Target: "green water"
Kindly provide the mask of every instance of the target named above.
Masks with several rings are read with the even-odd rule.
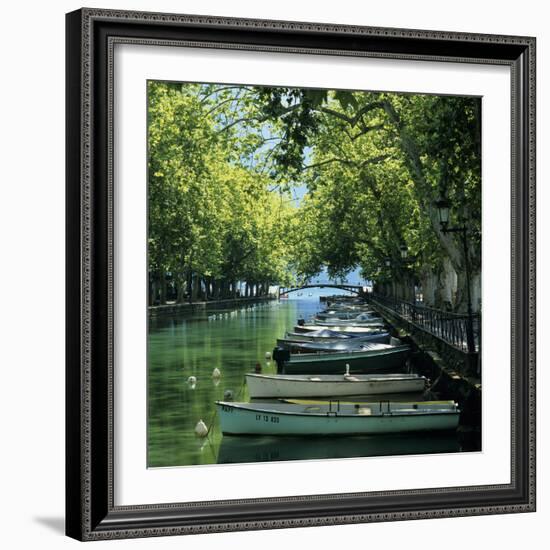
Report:
[[[279,460],[330,458],[435,452],[454,452],[463,450],[456,434],[441,436],[385,436],[303,439],[290,438],[221,436],[213,402],[224,399],[225,390],[233,392],[235,401],[248,401],[249,397],[244,383],[244,373],[253,371],[256,363],[261,363],[263,372],[276,372],[276,366],[265,358],[267,352],[271,352],[277,339],[293,327],[299,315],[307,318],[321,308],[317,292],[311,298],[307,295],[294,299],[236,306],[232,309],[211,309],[153,319],[149,323],[148,358],[148,467],[184,466],[188,465]],[[211,428],[208,438],[200,438],[195,435],[195,425],[201,419]],[[221,378],[217,380],[211,376],[215,367],[221,371]],[[196,386],[188,383],[189,376],[196,376]]]

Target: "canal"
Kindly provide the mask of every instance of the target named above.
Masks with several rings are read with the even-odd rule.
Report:
[[[313,289],[285,300],[242,304],[223,309],[212,307],[151,318],[149,324],[148,353],[148,467],[159,467],[248,462],[417,454],[479,450],[479,442],[459,431],[452,434],[412,434],[348,437],[290,438],[221,436],[213,402],[231,393],[235,401],[248,401],[249,397],[244,382],[244,374],[254,370],[256,363],[261,363],[263,373],[276,373],[276,365],[266,358],[266,353],[271,352],[277,339],[293,327],[300,316],[307,318],[322,308],[319,298],[321,291]],[[200,438],[195,435],[195,426],[201,419],[211,429],[207,438]],[[221,373],[220,379],[211,376],[216,367]],[[392,399],[412,399],[410,394],[406,396],[393,396]]]

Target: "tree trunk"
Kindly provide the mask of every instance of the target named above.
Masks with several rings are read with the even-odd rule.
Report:
[[[185,294],[189,303],[191,303],[192,299],[192,273],[191,269],[188,269],[186,273],[185,290]]]
[[[439,277],[439,301],[444,309],[451,309],[454,307],[457,285],[457,274],[449,258],[443,258],[443,268]]]
[[[158,292],[158,277],[157,273],[154,273],[150,284],[150,305],[156,305],[156,303]]]
[[[482,305],[481,302],[482,299],[481,294],[481,271],[477,271],[472,274],[471,282],[472,300],[472,309],[474,313],[480,313]]]
[[[160,281],[160,301],[161,305],[166,303],[166,293],[167,289],[166,280],[166,275],[163,271],[161,274]]]
[[[458,275],[457,284],[456,300],[454,310],[460,312],[465,313],[468,309],[468,298],[467,279],[465,271],[461,271]],[[479,312],[481,305],[481,274],[479,270],[470,274],[470,285],[471,307],[473,312]]]
[[[209,277],[204,277],[203,280],[203,293],[204,301],[208,301],[210,295],[209,282]]]
[[[218,279],[213,278],[212,281],[212,298],[215,300],[219,299],[219,283]]]
[[[176,296],[176,302],[179,304],[184,303],[186,295],[186,278],[184,273],[181,273],[176,276],[177,293]]]
[[[197,274],[193,274],[192,277],[192,285],[191,298],[191,302],[195,302],[198,300],[200,288],[200,278]]]
[[[401,122],[399,115],[393,106],[388,100],[383,103],[385,112],[398,131],[400,138],[401,148],[405,155],[411,176],[415,184],[414,188],[419,203],[428,215],[433,229],[442,247],[446,253],[455,271],[459,273],[465,264],[463,248],[459,242],[460,236],[456,234],[442,232],[437,209],[430,198],[433,193],[431,186],[427,181],[425,177],[419,152],[415,141],[411,138]]]
[[[426,306],[430,307],[434,307],[436,300],[435,296],[438,285],[438,278],[436,274],[431,271],[424,271],[421,278],[422,291],[423,297],[423,302]]]

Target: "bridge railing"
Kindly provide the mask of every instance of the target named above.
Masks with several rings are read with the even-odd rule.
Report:
[[[313,288],[323,288],[334,289],[334,288],[348,291],[359,295],[363,294],[363,287],[359,285],[343,284],[309,284],[298,287],[293,287],[289,288],[279,287],[278,292],[279,296],[302,290]]]
[[[377,294],[371,294],[368,300],[390,310],[406,321],[426,332],[444,341],[459,350],[467,353],[479,352],[481,348],[481,319],[479,314],[474,314],[472,320],[475,350],[469,350],[468,345],[467,331],[469,320],[468,315],[455,313],[428,307],[422,304],[408,302]]]

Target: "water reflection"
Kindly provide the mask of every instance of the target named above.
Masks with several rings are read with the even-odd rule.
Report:
[[[259,462],[318,459],[329,458],[335,459],[341,458],[413,454],[445,453],[456,452],[461,450],[456,434],[438,434],[434,435],[424,434],[407,434],[395,435],[390,434],[386,435],[352,437],[321,437],[309,438],[257,436],[240,437],[236,436],[223,436],[217,458],[218,464],[249,462]]]

